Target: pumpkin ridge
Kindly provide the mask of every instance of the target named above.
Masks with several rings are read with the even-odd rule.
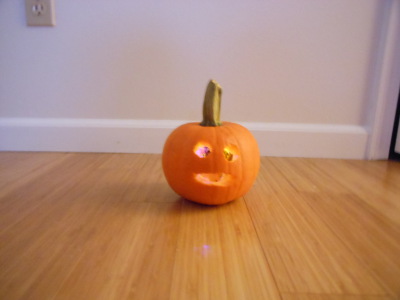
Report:
[[[243,180],[245,179],[244,174],[245,171],[243,167],[244,165],[244,155],[241,155],[240,153],[240,159],[235,163],[240,164],[239,169],[240,167],[240,178],[237,178],[238,181],[242,183],[242,184],[237,186],[235,190],[234,194],[238,194],[239,192],[242,188],[243,184]],[[229,134],[235,141],[236,146],[240,149],[242,149],[240,140],[237,137],[233,129],[232,124],[234,123],[227,123],[225,127]],[[241,196],[240,194],[239,197]]]

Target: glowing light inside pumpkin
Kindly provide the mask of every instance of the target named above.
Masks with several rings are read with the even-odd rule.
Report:
[[[226,186],[231,181],[232,177],[231,175],[223,173],[197,173],[199,174],[195,174],[195,180],[203,184],[213,186]]]
[[[233,161],[235,161],[238,157],[237,151],[237,147],[233,146],[228,146],[230,147],[226,147],[223,149],[223,153],[226,160],[230,162]]]
[[[198,157],[203,158],[207,157],[211,152],[211,147],[202,143],[199,143],[195,146],[194,151],[194,152]]]

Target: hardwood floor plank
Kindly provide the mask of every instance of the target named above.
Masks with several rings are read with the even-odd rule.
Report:
[[[35,210],[42,204],[46,205],[63,195],[67,194],[72,188],[79,183],[79,180],[91,174],[94,168],[101,163],[107,156],[97,155],[88,156],[82,155],[71,155],[65,154],[67,158],[52,168],[47,168],[47,165],[42,165],[44,171],[40,173],[33,179],[22,178],[17,180],[19,182],[14,184],[14,188],[10,191],[0,191],[0,213],[2,217],[0,220],[0,234],[10,226],[17,223],[25,218]]]
[[[400,217],[400,208],[394,204],[390,215],[385,214],[382,209],[375,204],[370,206],[369,202],[378,203],[384,198],[390,206],[392,202],[400,202],[393,195],[400,195],[400,163],[384,161],[321,160],[298,159],[289,166],[288,160],[279,162],[280,169],[287,174],[293,174],[291,179],[295,178],[295,182],[302,179],[312,182],[318,187],[318,191],[302,193],[302,201],[307,202],[317,215],[321,216],[330,229],[335,233],[352,252],[357,253],[357,257],[363,261],[395,294],[400,295],[400,282],[397,278],[400,270],[400,246],[398,242],[400,238],[400,227],[393,220],[393,216]],[[349,186],[348,182],[350,179],[348,174],[369,186],[362,189],[354,189],[355,184]],[[335,165],[335,169],[326,167],[327,163]],[[377,191],[371,193],[371,188]],[[290,166],[294,169],[289,171]],[[332,190],[330,186],[336,187]]]
[[[7,275],[13,270],[22,268],[25,256],[31,249],[33,254],[38,252],[39,260],[43,255],[42,244],[46,244],[47,240],[55,241],[60,238],[58,229],[63,231],[65,224],[75,219],[63,221],[67,216],[86,213],[86,211],[80,212],[85,202],[75,201],[87,195],[90,190],[85,186],[79,185],[76,181],[80,182],[91,173],[90,168],[102,162],[105,157],[94,155],[95,159],[72,157],[63,164],[59,165],[59,169],[53,169],[27,184],[24,182],[19,189],[1,198],[1,220],[0,239],[2,243],[1,247],[0,266],[8,280],[12,280],[12,276]],[[42,249],[37,252],[34,249]],[[69,215],[68,212],[74,212]],[[50,253],[47,257],[51,257]]]
[[[400,216],[399,218],[400,206],[399,196],[400,194],[400,183],[398,175],[400,171],[400,162],[386,162],[378,161],[362,166],[365,162],[346,161],[341,164],[333,160],[322,160],[318,162],[318,167],[326,172],[333,174],[334,179],[342,186],[341,190],[345,189],[356,195],[368,205],[400,227]],[[311,162],[315,164],[316,162]]]
[[[0,152],[0,197],[18,188],[23,184],[35,179],[52,168],[55,168],[59,164],[69,157],[69,155],[64,153],[42,153],[20,152],[16,153],[12,152]]]
[[[45,286],[48,292],[49,282],[55,280],[58,276],[43,276],[47,279],[43,284],[41,276],[49,273],[54,275],[61,270],[60,275],[68,274],[68,268],[72,267],[79,256],[72,255],[78,250],[96,248],[87,243],[86,239],[93,239],[92,235],[103,227],[115,221],[112,217],[108,220],[109,212],[116,205],[123,210],[130,207],[131,203],[135,203],[137,199],[126,196],[126,192],[130,190],[132,181],[135,182],[136,176],[130,176],[123,172],[119,172],[118,158],[107,155],[107,159],[95,160],[99,163],[91,166],[90,173],[84,172],[85,166],[79,165],[70,172],[77,173],[71,186],[62,175],[55,183],[64,186],[62,190],[48,196],[41,205],[12,226],[2,237],[4,244],[2,248],[1,263],[4,274],[1,281],[2,289],[7,299],[17,298],[25,293],[33,295]],[[153,162],[155,157],[145,156],[140,157],[132,155],[133,161],[130,165],[128,156],[123,159],[126,167],[125,171],[136,171],[143,168],[146,162]],[[158,188],[149,184],[135,183],[135,193],[140,196],[152,189]],[[32,187],[25,187],[25,195],[32,195],[37,184],[33,182]],[[93,217],[102,218],[101,222],[92,222]],[[54,174],[50,173],[46,175],[53,179]],[[7,201],[15,200],[12,194]],[[174,194],[175,203],[179,198]],[[41,178],[37,182],[48,181]],[[15,282],[25,283],[16,286]],[[55,289],[57,284],[49,285]],[[19,197],[23,201],[27,196]],[[69,171],[63,174],[68,177]],[[147,227],[153,228],[150,222]],[[89,157],[84,157],[86,163]],[[150,177],[145,175],[144,179]],[[39,198],[44,195],[40,193]],[[159,208],[163,206],[161,202]],[[115,299],[123,299],[119,297]]]
[[[394,298],[387,296],[382,296],[360,295],[343,295],[321,294],[288,294],[284,293],[282,296],[282,300],[394,300]]]
[[[400,295],[400,281],[398,280],[400,271],[400,247],[399,243],[400,237],[400,230],[390,222],[383,218],[382,215],[368,207],[365,207],[365,203],[356,196],[347,194],[329,195],[306,195],[303,198],[317,214],[324,217],[324,221],[330,229],[348,248],[351,252],[357,254],[357,258],[363,262],[390,291],[395,295]]]
[[[263,161],[263,169],[254,187],[245,197],[247,203],[268,259],[271,263],[272,270],[277,279],[281,292],[351,294],[357,294],[386,295],[387,291],[384,286],[365,265],[324,222],[324,216],[316,214],[305,201],[305,193],[294,188],[292,179],[295,174],[291,173],[291,169],[271,159]],[[312,182],[302,183],[302,187],[311,186]]]
[[[212,207],[194,204],[179,197],[168,186],[162,172],[160,155],[150,154],[42,153],[22,153],[0,152],[0,299],[108,299],[250,299],[373,300],[400,299],[400,164],[391,162],[292,158],[262,158],[261,170],[254,186],[247,195],[227,205]]]
[[[110,216],[110,220],[120,220],[113,224],[105,223],[96,228],[99,232],[92,237],[85,246],[88,250],[79,257],[72,271],[68,273],[68,277],[58,290],[55,298],[76,299],[166,299],[165,296],[169,294],[170,286],[170,279],[174,262],[176,247],[176,242],[179,220],[176,216],[180,211],[180,203],[165,203],[161,204],[132,202],[130,209],[125,206],[113,209],[115,216]]]
[[[194,204],[187,201],[183,202],[180,230],[178,234],[178,247],[175,266],[172,281],[171,299],[280,299],[273,276],[263,254],[251,220],[248,215],[246,206],[241,198],[234,202],[220,207],[210,207]]]
[[[179,196],[174,193],[168,185],[165,179],[162,171],[160,155],[154,154],[114,154],[97,169],[93,172],[98,172],[101,176],[94,175],[86,180],[88,184],[95,185],[97,189],[96,197],[99,199],[106,197],[112,198],[121,196],[124,201],[147,202],[176,202]],[[121,195],[121,189],[125,192]]]
[[[68,232],[71,228],[78,232],[85,229],[79,220],[84,220],[92,211],[84,209],[88,205],[86,201],[81,201],[91,191],[84,186],[80,185],[74,181],[80,181],[88,175],[87,169],[101,162],[105,157],[95,155],[96,159],[92,160],[87,157],[82,158],[79,154],[79,159],[73,159],[74,164],[69,164],[69,169],[64,165],[59,165],[58,176],[51,171],[28,185],[24,185],[16,198],[14,193],[5,197],[8,202],[18,209],[11,214],[2,212],[6,219],[11,221],[6,230],[1,233],[0,238],[2,242],[1,248],[0,263],[2,271],[0,275],[1,291],[6,293],[11,300],[14,293],[19,294],[29,287],[31,281],[35,279],[36,274],[42,272],[55,256],[62,251],[68,244],[66,237],[70,234],[74,237],[73,233]],[[15,282],[24,282],[20,285],[15,285]],[[24,205],[30,209],[25,209]],[[12,217],[16,219],[14,223]]]

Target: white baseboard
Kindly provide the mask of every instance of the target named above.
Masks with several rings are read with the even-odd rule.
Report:
[[[42,119],[20,118],[0,118],[0,151],[51,151],[74,152],[114,152],[137,153],[161,153],[164,141],[172,130],[187,121],[163,120],[132,120],[110,119]],[[363,126],[343,125],[271,123],[246,123],[241,124],[248,128],[255,136],[259,144],[261,155],[266,156],[310,157],[364,159],[366,150],[368,134]]]

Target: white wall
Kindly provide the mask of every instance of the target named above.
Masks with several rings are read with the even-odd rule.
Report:
[[[222,119],[246,123],[256,134],[263,154],[274,155],[364,158],[367,145],[369,110],[374,104],[375,99],[371,99],[371,84],[375,84],[380,40],[389,1],[375,0],[339,0],[201,1],[193,2],[176,0],[159,3],[154,1],[56,0],[57,27],[51,28],[26,27],[23,1],[0,1],[0,150],[38,150],[160,152],[164,137],[175,125],[185,120],[200,120],[204,90],[209,78],[216,78],[224,88]],[[146,130],[155,127],[161,130],[153,137]],[[64,133],[66,144],[56,142]],[[92,139],[88,146],[83,142],[89,135]],[[130,128],[132,133],[131,141],[127,141]],[[108,135],[104,128],[111,129]]]

